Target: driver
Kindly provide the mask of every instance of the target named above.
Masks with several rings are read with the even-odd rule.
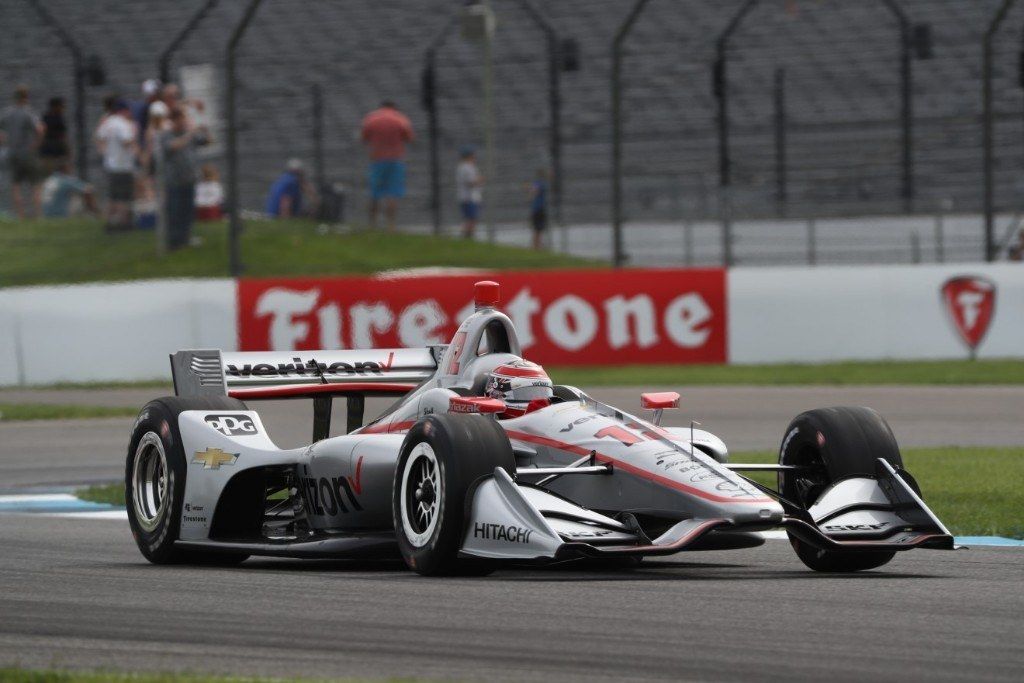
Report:
[[[500,414],[500,418],[514,418],[550,405],[553,394],[552,382],[541,366],[526,360],[516,360],[499,366],[489,374],[484,393],[489,397],[503,400],[506,405],[506,411]]]

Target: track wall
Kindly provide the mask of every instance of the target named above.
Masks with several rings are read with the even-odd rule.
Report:
[[[202,279],[0,289],[0,386],[102,381],[129,381],[168,378],[167,354],[182,348],[220,348],[226,350],[341,348],[444,343],[470,307],[472,281],[491,277],[503,283],[503,309],[514,319],[528,357],[551,364],[708,363],[755,363],[964,358],[974,342],[977,357],[1024,357],[1024,267],[1014,264],[963,266],[907,266],[608,271],[578,271],[407,276],[398,278],[315,278],[258,280]]]

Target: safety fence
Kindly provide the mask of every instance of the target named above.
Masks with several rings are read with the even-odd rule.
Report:
[[[487,178],[483,231],[498,239],[504,226],[527,224],[528,184],[542,168],[550,174],[552,222],[573,225],[605,223],[614,227],[606,259],[619,266],[630,262],[623,232],[668,220],[719,223],[722,263],[742,263],[732,225],[754,219],[826,220],[835,217],[980,212],[985,217],[978,229],[981,257],[1002,258],[998,213],[1017,209],[1024,138],[1021,132],[1021,33],[1024,5],[1011,0],[909,2],[896,0],[724,0],[717,3],[601,0],[489,0],[495,28],[473,23],[465,3],[448,0],[219,2],[215,0],[165,3],[149,0],[96,7],[70,0],[23,0],[3,6],[9,37],[0,48],[0,81],[30,83],[38,97],[66,95],[78,173],[100,179],[88,140],[104,96],[115,90],[131,97],[144,77],[200,82],[203,68],[217,83],[210,102],[217,143],[209,158],[220,166],[237,207],[232,233],[241,236],[240,210],[260,210],[270,183],[292,156],[304,161],[315,186],[344,196],[344,219],[365,225],[365,154],[355,134],[362,116],[384,99],[394,99],[411,118],[420,140],[409,151],[409,182],[399,224],[455,234],[459,220],[453,180],[458,148],[476,144]],[[235,271],[242,268],[242,252],[235,253]]]

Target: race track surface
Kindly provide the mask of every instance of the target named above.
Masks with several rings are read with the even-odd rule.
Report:
[[[647,561],[639,569],[573,566],[543,569],[512,568],[478,579],[423,579],[394,562],[365,563],[252,559],[237,568],[151,566],[141,558],[125,521],[18,514],[0,514],[0,665],[253,674],[279,676],[399,676],[441,680],[754,680],[905,681],[1020,680],[1024,665],[1024,554],[1018,549],[978,548],[957,552],[909,551],[881,570],[850,576],[824,576],[806,570],[784,540],[748,550],[694,553]],[[1017,388],[784,388],[702,387],[682,390],[684,410],[668,415],[670,424],[686,424],[692,417],[723,437],[734,449],[775,448],[790,417],[817,405],[873,405],[889,419],[902,445],[1024,445],[1024,390]],[[18,491],[121,478],[131,418],[0,424],[0,491]],[[298,445],[309,437],[309,404],[297,401],[264,404],[260,412],[280,446]],[[0,400],[139,406],[153,391],[0,392]],[[608,402],[635,410],[639,389],[596,388],[592,394]]]
[[[834,578],[805,570],[783,540],[742,551],[694,553],[650,562],[637,569],[513,569],[476,579],[424,579],[388,562],[366,563],[250,560],[238,568],[157,567],[144,563],[124,522],[9,515],[0,517],[0,663],[21,665],[315,676],[399,676],[447,680],[780,680],[1019,681],[1024,665],[1024,567],[1019,550],[907,551],[881,571]]]
[[[838,405],[864,405],[876,408],[890,423],[901,446],[1024,446],[1024,387],[662,387],[681,391],[682,403],[679,411],[666,411],[665,425],[686,426],[691,418],[723,438],[732,451],[778,448],[788,422],[801,411],[816,407]],[[52,485],[115,480],[123,477],[124,452],[133,418],[37,423],[0,423],[0,491],[31,485]],[[141,407],[146,401],[159,395],[159,390],[0,390],[0,402],[43,402]],[[309,401],[277,401],[255,404],[277,445],[284,448],[306,445],[311,437],[312,409]],[[657,388],[597,387],[589,391],[595,398],[639,414],[639,393]],[[367,400],[367,420],[391,404],[390,400]],[[336,401],[333,434],[344,426],[344,401]]]

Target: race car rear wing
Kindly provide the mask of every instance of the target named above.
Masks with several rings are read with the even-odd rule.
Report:
[[[407,349],[270,352],[222,352],[218,350],[183,350],[169,356],[176,396],[195,396],[224,395],[244,400],[299,398],[314,398],[314,435],[324,439],[323,415],[326,410],[328,429],[331,396],[347,394],[349,401],[349,432],[357,420],[361,424],[363,399],[368,396],[398,396],[407,394],[435,374],[445,346]]]
[[[222,352],[218,350],[184,350],[170,356],[176,396],[227,395],[241,399],[308,398],[316,395],[358,393],[377,395],[405,394],[437,371],[439,349],[435,348],[404,349],[273,352]]]

